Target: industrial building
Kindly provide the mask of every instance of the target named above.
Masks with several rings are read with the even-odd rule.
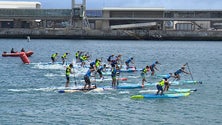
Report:
[[[172,10],[161,8],[104,8],[101,10],[86,10],[86,0],[83,0],[82,3],[78,3],[74,0],[72,0],[70,4],[72,5],[70,9],[41,9],[41,3],[37,2],[0,2],[0,29],[16,28],[31,29],[42,29],[71,30],[75,29],[88,30],[95,30],[106,31],[123,30],[127,32],[137,30],[146,31],[148,32],[153,30],[156,31],[215,31],[219,32],[222,28],[222,10]]]

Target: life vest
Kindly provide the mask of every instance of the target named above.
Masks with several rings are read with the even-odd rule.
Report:
[[[163,86],[164,86],[165,82],[165,80],[163,79],[160,81],[159,81],[158,85]]]
[[[147,69],[145,67],[142,71],[142,73],[146,74],[147,73]]]
[[[96,65],[95,63],[96,67],[98,67],[100,66],[100,61],[96,61]]]
[[[58,55],[56,54],[52,54],[52,56],[50,57],[54,58]]]
[[[70,75],[71,71],[71,67],[69,65],[66,69],[66,75]]]
[[[87,56],[84,56],[82,57],[84,61],[87,60]]]
[[[79,52],[78,52],[75,54],[76,58],[80,57],[79,56]]]
[[[64,58],[64,60],[67,56],[66,52],[65,54],[63,54],[62,58]]]

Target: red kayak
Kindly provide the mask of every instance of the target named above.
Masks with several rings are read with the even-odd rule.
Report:
[[[9,57],[7,56],[15,57],[19,57],[21,52],[11,53],[4,52],[2,55],[4,57]],[[25,52],[25,53],[27,57],[31,56],[34,52],[32,51],[29,51]]]

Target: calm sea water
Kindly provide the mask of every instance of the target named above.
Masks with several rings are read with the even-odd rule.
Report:
[[[222,124],[221,120],[222,112],[222,94],[221,89],[222,63],[222,42],[192,41],[115,41],[103,40],[99,41],[95,40],[44,40],[38,39],[29,41],[20,39],[0,39],[0,48],[1,52],[6,51],[10,51],[12,47],[16,50],[20,50],[24,47],[25,49],[34,51],[34,54],[29,58],[32,63],[28,65],[22,64],[21,58],[11,57],[0,57],[0,112],[0,125],[17,124],[63,124],[65,125],[74,124],[87,125],[85,124],[106,125],[124,125],[128,124],[133,125],[157,125],[162,124],[171,125],[216,125]],[[164,74],[176,71],[183,64],[187,62],[192,73],[194,80],[203,81],[203,84],[177,86],[181,88],[196,88],[197,92],[192,93],[188,97],[173,99],[154,99],[132,100],[130,96],[138,93],[141,89],[82,93],[66,93],[64,94],[58,93],[56,89],[65,87],[65,77],[57,74],[65,74],[63,69],[40,68],[38,64],[41,62],[50,62],[50,58],[51,54],[57,52],[61,55],[66,52],[72,53],[68,57],[68,61],[72,61],[77,50],[85,51],[90,53],[92,59],[103,57],[104,61],[110,54],[123,54],[123,61],[132,56],[135,58],[137,68],[142,68],[152,63],[157,60],[162,64],[157,66],[159,69],[159,74]],[[122,73],[123,78],[130,75],[139,76],[139,73]],[[138,78],[136,79],[129,79],[127,82],[139,83],[142,79]],[[191,76],[183,74],[182,77],[183,80],[191,80]],[[74,86],[74,81],[76,81],[80,78],[71,78],[70,86]],[[110,81],[103,83],[99,83],[100,86],[107,85],[111,85]],[[147,78],[148,81],[156,80]],[[149,87],[151,89],[156,87]]]

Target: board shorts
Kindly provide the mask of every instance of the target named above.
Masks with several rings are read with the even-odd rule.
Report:
[[[68,75],[66,75],[66,79],[69,80],[70,80],[70,76]]]
[[[51,59],[54,63],[55,59],[55,58],[51,57]]]
[[[101,70],[98,69],[97,72],[100,74],[98,75],[102,75],[102,74]]]
[[[144,80],[145,78],[145,74],[143,73],[141,73],[141,76]]]
[[[154,70],[154,67],[150,67],[150,69],[153,73]]]
[[[156,85],[157,90],[163,91],[163,90],[162,86],[158,85]]]
[[[88,76],[84,76],[84,79],[87,85],[91,85],[89,84],[91,83],[89,77]]]

